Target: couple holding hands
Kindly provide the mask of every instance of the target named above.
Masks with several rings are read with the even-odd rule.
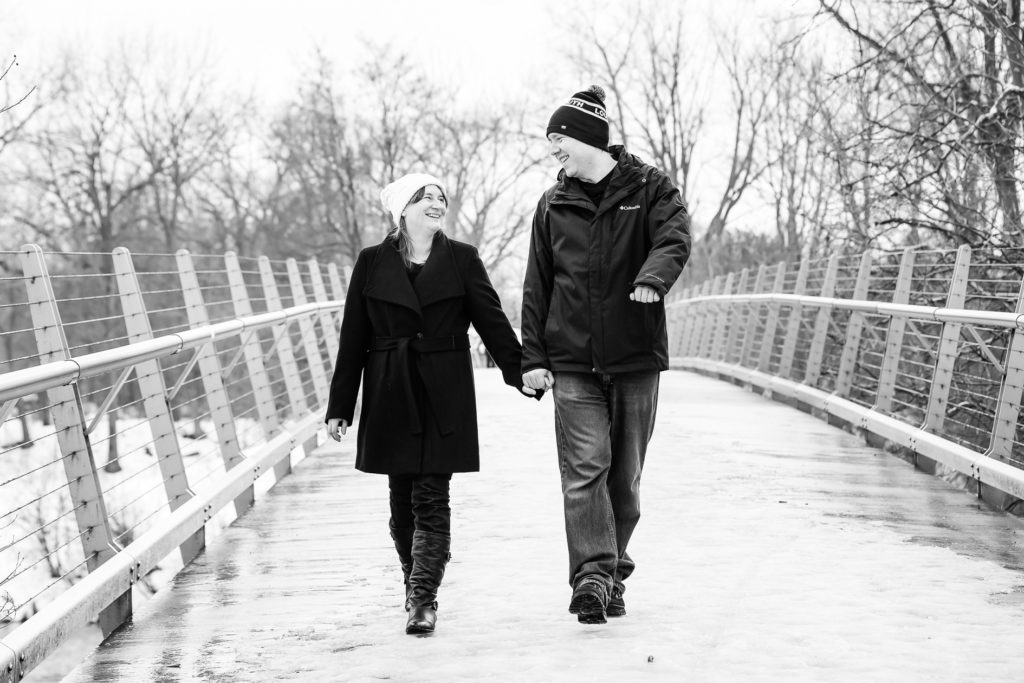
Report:
[[[450,479],[453,473],[479,471],[478,432],[468,325],[473,324],[507,384],[536,399],[552,393],[572,592],[568,609],[583,623],[606,623],[606,617],[625,616],[624,583],[635,567],[626,549],[640,515],[639,486],[646,450],[654,427],[660,372],[669,368],[664,297],[682,271],[690,253],[689,214],[676,186],[660,171],[610,142],[603,90],[594,86],[573,96],[553,112],[546,131],[549,152],[561,165],[557,182],[541,196],[534,217],[523,295],[520,345],[475,247],[447,237],[442,230],[448,203],[442,181],[425,173],[406,174],[383,189],[381,199],[394,224],[384,241],[361,251],[351,273],[326,418],[330,437],[339,440],[353,422],[357,393],[362,382],[362,407],[358,427],[356,469],[389,476],[390,528],[406,585],[407,634],[427,634],[435,629],[438,593],[451,547]]]

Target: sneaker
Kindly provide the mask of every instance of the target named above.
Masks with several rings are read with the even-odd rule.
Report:
[[[575,588],[569,607],[569,613],[576,614],[580,623],[602,624],[606,623],[604,602],[605,588],[603,582],[599,579],[587,577],[581,580]]]
[[[627,615],[623,595],[623,590],[616,585],[612,590],[606,609],[606,615],[609,617],[618,617]]]

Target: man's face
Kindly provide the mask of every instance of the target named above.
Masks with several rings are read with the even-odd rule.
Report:
[[[573,177],[577,176],[594,148],[573,138],[556,133],[549,133],[548,138],[549,153],[556,158],[565,171],[566,175]]]

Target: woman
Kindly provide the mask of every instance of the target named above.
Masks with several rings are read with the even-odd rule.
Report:
[[[356,469],[389,475],[391,530],[406,582],[407,634],[429,633],[435,629],[437,592],[450,553],[449,485],[452,473],[479,471],[479,452],[472,364],[467,329],[471,322],[500,367],[506,383],[537,399],[541,394],[521,386],[521,348],[474,246],[448,239],[441,230],[448,204],[441,181],[429,174],[408,174],[385,187],[381,199],[395,225],[383,242],[361,251],[354,266],[348,288],[337,358],[327,410],[328,434],[337,441],[352,422],[361,374],[364,378],[361,416],[358,427]]]

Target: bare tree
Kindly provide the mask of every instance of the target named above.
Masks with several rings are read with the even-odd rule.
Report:
[[[448,180],[449,205],[448,222],[451,232],[458,238],[477,246],[489,271],[506,259],[517,239],[526,232],[533,213],[536,192],[533,184],[521,182],[544,162],[543,150],[526,130],[525,111],[504,108],[500,114],[475,114],[438,113],[428,128],[435,154],[441,161],[442,172]]]
[[[0,591],[0,623],[10,622],[14,615],[15,601],[8,589],[4,588]],[[15,561],[14,566],[9,568],[6,575],[0,581],[0,587],[6,586],[11,579],[17,574],[21,563],[20,557]],[[9,520],[0,525],[0,531],[10,527],[17,521],[16,517],[12,516]]]
[[[451,94],[424,74],[408,57],[387,47],[367,44],[368,61],[342,74],[321,54],[317,54],[312,78],[304,85],[297,101],[274,122],[272,155],[280,172],[271,215],[294,249],[338,255],[352,263],[364,245],[381,240],[390,222],[379,202],[379,189],[407,171],[428,171],[445,179],[449,201],[448,226],[453,235],[478,246],[489,268],[505,259],[530,218],[533,200],[526,201],[521,179],[538,165],[541,152],[524,131],[524,107],[491,107],[474,112],[453,107]]]
[[[836,0],[819,0],[820,13],[853,39],[859,58],[844,75],[856,75],[859,83],[874,86],[866,94],[862,125],[870,129],[873,148],[867,170],[884,189],[885,202],[873,204],[873,224],[881,229],[899,228],[907,239],[926,239],[949,243],[1010,245],[1022,239],[1019,168],[1022,134],[1021,100],[1024,95],[1024,67],[1019,0],[974,0],[962,3],[933,0],[908,0],[898,3],[873,2],[854,8],[851,2]]]
[[[73,251],[110,253],[115,247],[131,243],[145,221],[145,193],[150,190],[164,167],[154,167],[134,135],[133,118],[142,108],[133,70],[133,63],[122,53],[109,55],[98,72],[68,68],[35,129],[26,138],[34,155],[26,173],[27,185],[37,194],[38,202],[19,213],[17,219],[53,244],[60,244]],[[117,305],[112,278],[112,260],[103,257],[96,263],[76,263],[86,271],[93,267],[100,274],[93,300],[83,301],[77,312],[105,322],[108,328],[93,336],[99,344],[116,336]],[[109,435],[106,471],[119,471],[117,440],[117,410],[108,413]]]
[[[12,69],[18,66],[17,56],[13,54],[5,66],[0,67],[0,85],[4,86],[7,95],[0,104],[0,150],[0,156],[7,147],[17,140],[27,124],[38,111],[41,105],[38,98],[29,99],[36,90],[35,85],[22,92],[11,95],[11,89],[8,85],[12,73]]]
[[[196,193],[197,214],[195,219],[202,232],[191,235],[191,241],[209,252],[235,251],[241,255],[288,254],[285,247],[290,231],[290,217],[283,212],[286,176],[284,165],[264,158],[266,142],[248,128],[248,122],[237,118],[229,131],[214,148],[215,160],[202,174]]]
[[[573,44],[571,56],[580,70],[603,82],[610,97],[607,103],[612,111],[611,121],[617,137],[625,146],[645,154],[674,180],[687,200],[691,201],[691,172],[695,151],[705,127],[708,107],[708,74],[705,60],[696,59],[684,36],[685,21],[682,7],[666,15],[638,3],[633,7],[621,9],[631,13],[635,19],[622,25],[631,26],[628,32],[603,35],[593,20],[574,26],[573,35],[581,37]]]
[[[632,150],[666,172],[680,188],[692,211],[698,202],[694,186],[694,162],[703,148],[727,150],[721,157],[707,153],[716,168],[724,169],[719,187],[714,188],[715,209],[702,237],[713,242],[721,237],[729,224],[730,215],[763,170],[756,152],[771,83],[764,81],[753,57],[742,51],[740,42],[715,29],[718,43],[717,68],[703,55],[697,55],[687,36],[693,15],[686,12],[685,4],[638,4],[620,7],[624,20],[616,23],[613,30],[602,35],[593,19],[574,27],[573,35],[579,37],[571,54],[579,69],[606,83],[617,134]],[[717,71],[724,72],[730,86],[731,105],[725,125],[711,131],[707,125],[712,115],[712,92],[717,81]],[[725,140],[727,145],[708,141],[713,135]],[[619,26],[633,26],[624,33]],[[710,176],[705,167],[701,175]]]
[[[368,58],[358,71],[363,96],[358,99],[360,115],[354,118],[365,136],[364,140],[368,163],[367,173],[374,186],[379,188],[412,169],[434,167],[445,161],[434,156],[431,141],[425,135],[424,122],[437,112],[445,109],[453,99],[453,94],[431,79],[405,54],[395,52],[391,47],[367,44]]]
[[[194,63],[187,61],[179,66],[169,65],[154,69],[128,71],[126,75],[138,105],[138,112],[125,122],[154,177],[145,187],[143,200],[147,202],[147,220],[154,221],[159,228],[168,251],[174,251],[182,241],[183,218],[192,216],[197,177],[214,163],[219,145],[228,132],[228,127],[235,105],[222,101],[214,104],[210,92],[212,84],[208,67],[201,58]],[[142,61],[151,64],[158,62],[157,56],[147,49]],[[122,59],[128,64],[133,56],[125,53]]]
[[[763,130],[762,155],[764,172],[761,183],[762,193],[773,209],[775,234],[788,260],[796,260],[806,248],[813,253],[817,242],[830,243],[834,236],[826,224],[828,217],[836,212],[839,199],[833,165],[830,161],[829,135],[824,135],[830,121],[824,115],[822,80],[823,68],[820,56],[804,54],[797,40],[775,37],[761,67],[765,80],[776,85],[768,97]]]
[[[730,215],[764,170],[764,166],[759,161],[756,149],[762,136],[769,96],[777,84],[778,73],[757,68],[757,56],[743,54],[738,39],[722,36],[719,43],[719,51],[723,65],[729,76],[732,107],[731,113],[732,131],[730,138],[731,147],[728,156],[728,169],[724,186],[719,197],[716,210],[709,223],[704,238],[713,242],[723,235],[727,227]]]
[[[285,185],[293,187],[295,191],[280,196],[279,206],[299,222],[290,233],[295,235],[295,242],[308,251],[324,249],[341,254],[352,262],[364,245],[370,226],[380,220],[380,211],[372,208],[369,176],[371,148],[375,145],[393,154],[396,143],[370,139],[366,126],[357,122],[343,93],[339,92],[333,65],[319,52],[313,76],[304,86],[299,99],[273,126],[280,175]],[[392,114],[392,109],[384,102],[381,116],[387,124]],[[399,91],[392,94],[397,100],[403,93]]]

